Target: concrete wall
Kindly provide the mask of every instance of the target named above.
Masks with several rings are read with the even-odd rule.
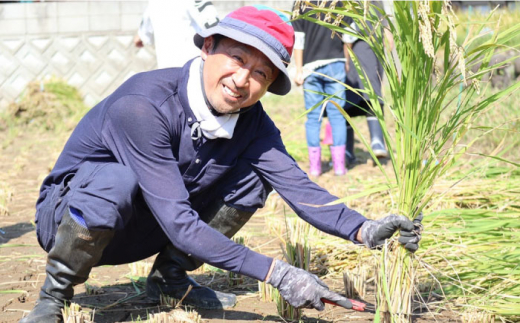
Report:
[[[146,0],[132,1],[73,1],[18,3],[0,3],[0,111],[21,94],[29,82],[55,76],[63,78],[81,90],[87,104],[94,105],[118,87],[122,82],[135,73],[155,68],[156,64],[154,49],[150,47],[136,48],[133,44],[133,38],[147,4]],[[221,16],[241,6],[254,3],[260,3],[289,11],[292,1],[213,1]]]
[[[4,108],[21,94],[29,82],[53,76],[61,77],[80,89],[84,96],[86,103],[92,105],[98,102],[127,78],[137,72],[152,68],[156,65],[154,48],[136,49],[133,44],[133,36],[140,21],[142,13],[146,5],[146,1],[105,1],[103,2],[58,2],[6,3],[0,5],[0,109]]]

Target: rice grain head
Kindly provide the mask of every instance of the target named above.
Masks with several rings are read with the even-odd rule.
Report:
[[[318,8],[321,9],[325,8],[326,3],[327,5],[327,0],[321,0],[319,3],[319,4]],[[316,14],[316,19],[321,20],[321,14],[322,13],[318,12]]]
[[[429,1],[425,0],[420,1],[418,8],[418,13],[420,18],[419,23],[420,38],[425,52],[429,57],[434,58],[435,54],[432,39],[432,30],[431,23],[429,18],[430,8]]]
[[[466,67],[464,55],[464,50],[461,46],[457,47],[457,51],[458,67],[462,77],[464,84],[467,84],[466,75]]]
[[[341,22],[343,21],[344,15],[338,14],[335,19],[333,23],[334,26],[340,26]]]
[[[469,77],[470,75],[472,85],[475,89],[476,93],[480,95],[480,81],[476,78],[472,78],[473,74],[471,71],[468,71]]]
[[[325,14],[324,22],[330,22],[332,18],[332,14],[331,12],[327,12],[326,16]],[[330,10],[334,10],[336,5],[339,0],[333,0],[329,7]]]
[[[454,21],[457,17],[453,11],[451,4],[449,0],[444,0],[444,4],[442,8],[442,15],[446,17],[448,21],[448,25],[447,27],[449,31],[450,35],[449,39],[450,43],[450,49],[453,53],[456,49],[457,47],[456,38],[457,40],[457,35]]]
[[[299,11],[301,6],[303,5],[301,0],[296,0],[294,6],[294,7],[291,18],[294,19],[299,15]]]

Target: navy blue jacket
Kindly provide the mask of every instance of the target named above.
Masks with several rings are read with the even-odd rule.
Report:
[[[83,162],[116,162],[128,166],[135,172],[145,201],[171,242],[182,251],[214,266],[262,280],[266,277],[272,259],[235,243],[203,222],[190,205],[190,198],[201,193],[233,167],[239,157],[248,160],[257,173],[269,183],[300,217],[321,230],[353,241],[358,230],[366,218],[342,205],[315,208],[301,203],[321,205],[337,199],[309,179],[288,154],[282,142],[280,133],[259,102],[248,113],[240,114],[232,139],[192,140],[190,127],[196,120],[188,105],[187,88],[190,61],[182,68],[174,68],[151,71],[135,75],[125,82],[112,94],[89,111],[75,129],[60,155],[54,168],[43,184],[37,206],[45,198],[48,188],[53,184],[60,183],[67,174],[75,173]]]

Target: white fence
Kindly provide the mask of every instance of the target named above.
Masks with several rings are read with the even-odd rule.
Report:
[[[114,90],[125,80],[135,73],[155,68],[156,62],[154,50],[150,47],[136,48],[133,43],[133,39],[148,1],[74,1],[15,3],[0,3],[0,111],[19,97],[29,82],[53,76],[63,78],[79,89],[88,105],[94,105]],[[253,3],[260,3],[287,10],[291,7],[292,1],[218,1],[213,1],[221,15],[241,6]]]

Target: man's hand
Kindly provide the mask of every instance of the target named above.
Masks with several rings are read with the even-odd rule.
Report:
[[[326,299],[341,304],[341,306],[352,309],[353,306],[350,300],[340,295],[329,290],[326,284],[321,281],[318,277],[302,269],[294,267],[283,261],[275,260],[274,267],[271,274],[267,280],[267,282],[277,288],[282,296],[288,303],[297,308],[313,308],[322,311],[326,307],[321,299]]]
[[[361,233],[362,241],[368,248],[375,248],[379,247],[385,243],[385,240],[391,238],[396,231],[400,229],[400,236],[398,240],[408,251],[415,252],[418,248],[418,244],[421,238],[421,231],[422,227],[421,223],[422,219],[422,213],[412,222],[404,216],[398,215],[390,215],[376,221],[369,220],[364,223],[360,229]]]

